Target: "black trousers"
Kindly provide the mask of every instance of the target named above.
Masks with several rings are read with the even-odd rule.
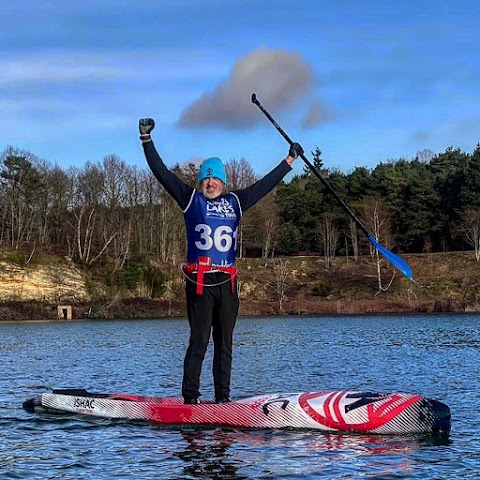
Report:
[[[219,400],[230,395],[233,333],[239,308],[239,299],[236,284],[233,293],[229,274],[222,272],[204,274],[204,281],[203,294],[197,296],[195,283],[187,278],[186,283],[187,313],[190,326],[190,338],[184,362],[184,372],[182,386],[182,397],[187,398],[198,398],[200,394],[200,380],[202,365],[209,341],[211,333],[213,334],[214,349],[213,362],[213,371],[215,398]],[[196,273],[188,278],[196,282]]]

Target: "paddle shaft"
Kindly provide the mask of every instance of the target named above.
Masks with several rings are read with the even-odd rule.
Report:
[[[351,217],[366,236],[368,237],[369,233],[367,229],[350,208],[337,193],[330,184],[320,173],[308,159],[302,153],[301,158],[313,173],[336,199],[347,213]],[[293,142],[288,135],[278,124],[257,98],[255,93],[253,93],[251,98],[252,102],[258,106],[259,108],[274,126],[291,146]]]

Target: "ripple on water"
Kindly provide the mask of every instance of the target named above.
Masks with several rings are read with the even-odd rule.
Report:
[[[480,316],[439,316],[399,317],[355,317],[240,319],[235,334],[233,393],[237,397],[261,393],[333,389],[355,389],[416,392],[446,402],[452,410],[452,435],[447,443],[433,439],[351,435],[326,435],[310,432],[162,428],[144,423],[29,414],[21,409],[22,401],[47,387],[82,387],[96,391],[166,395],[178,395],[188,331],[185,320],[150,321],[68,322],[37,324],[0,324],[2,362],[0,366],[0,479],[148,479],[166,478],[177,479],[213,478],[260,479],[406,478],[411,479],[478,478],[480,445],[477,383],[480,376]],[[202,379],[203,398],[210,398],[213,389],[211,376],[212,348],[207,353]]]

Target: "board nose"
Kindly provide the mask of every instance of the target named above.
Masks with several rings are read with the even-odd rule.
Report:
[[[430,399],[428,401],[434,418],[432,428],[432,433],[437,434],[445,435],[450,433],[451,429],[451,412],[449,407],[445,404],[439,401]]]

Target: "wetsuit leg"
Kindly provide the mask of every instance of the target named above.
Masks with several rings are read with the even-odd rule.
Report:
[[[237,289],[233,292],[230,281],[217,288],[218,294],[213,315],[213,334],[214,346],[213,371],[215,394],[216,400],[221,400],[230,396],[231,371],[232,367],[232,354],[233,334],[239,307],[239,299]],[[224,274],[219,274],[224,278]]]
[[[203,295],[197,295],[195,291],[196,287],[194,283],[187,281],[186,286],[187,311],[190,328],[190,338],[184,361],[184,370],[182,386],[182,396],[185,398],[198,398],[200,395],[200,380],[202,365],[209,341],[212,326],[212,322],[215,299],[215,288],[204,288]]]

